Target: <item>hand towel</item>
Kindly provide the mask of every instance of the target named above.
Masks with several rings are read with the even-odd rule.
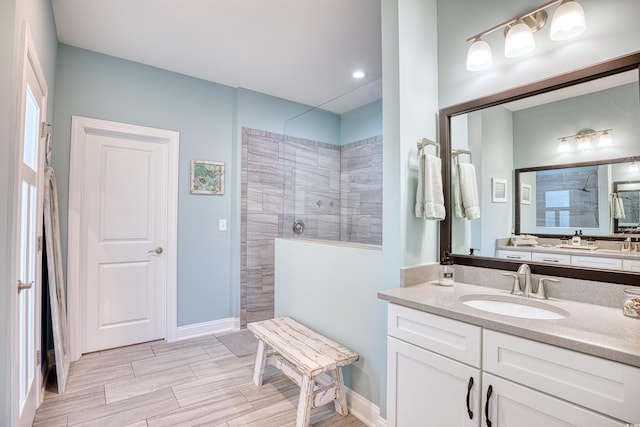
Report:
[[[460,183],[458,169],[458,162],[454,160],[454,162],[451,173],[452,173],[452,187],[454,210],[455,217],[460,218],[464,218],[465,216],[460,187]]]
[[[440,158],[420,151],[419,156],[419,169],[417,191],[416,196],[415,215],[430,220],[443,220],[445,217],[444,199],[442,186],[441,163]]]
[[[612,198],[612,214],[613,218],[618,219],[623,219],[625,218],[625,214],[624,207],[622,200],[616,193],[613,193]]]
[[[478,197],[478,192],[474,165],[470,163],[458,163],[458,178],[459,180],[462,203],[464,210],[465,217],[470,220],[475,219],[480,217],[480,209]]]

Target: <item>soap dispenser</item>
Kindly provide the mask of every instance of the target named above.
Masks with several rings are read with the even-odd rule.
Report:
[[[581,238],[576,229],[574,236],[572,238],[572,246],[580,246],[581,244]]]
[[[441,260],[439,272],[439,281],[438,283],[442,286],[452,286],[454,282],[454,272],[453,261],[451,260],[449,252],[445,252]]]

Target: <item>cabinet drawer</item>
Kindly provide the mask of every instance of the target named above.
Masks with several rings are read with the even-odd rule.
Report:
[[[624,259],[623,258],[622,265],[622,269],[626,271],[640,272],[640,260]]]
[[[629,423],[640,423],[640,369],[619,363],[529,340],[492,331],[485,330],[483,334],[483,370],[533,388]]]
[[[572,265],[588,267],[607,269],[614,269],[618,270],[622,269],[622,260],[614,258],[609,258],[586,256],[571,256],[571,263]]]
[[[395,304],[388,304],[388,335],[402,340],[431,351],[454,359],[472,366],[479,368],[481,363],[481,337],[482,331],[481,327],[427,313]]]
[[[503,250],[498,250],[496,255],[500,258],[515,260],[531,261],[531,251],[523,251]]]
[[[532,261],[549,263],[564,264],[571,264],[571,255],[566,254],[562,254],[544,253],[532,252]]]

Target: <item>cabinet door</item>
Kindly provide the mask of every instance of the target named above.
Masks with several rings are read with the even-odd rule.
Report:
[[[392,337],[388,337],[388,347],[387,426],[392,427],[423,427],[427,426],[466,427],[478,427],[481,416],[480,411],[480,371],[476,369]]]
[[[630,259],[623,259],[623,265],[622,269],[627,271],[640,272],[640,260]]]
[[[618,270],[622,269],[622,259],[590,256],[571,256],[571,263],[572,265],[588,267],[607,269],[613,269]]]
[[[482,426],[493,427],[567,427],[571,426],[590,427],[623,427],[629,425],[609,418],[597,413],[573,404],[486,373],[482,373],[483,394]]]

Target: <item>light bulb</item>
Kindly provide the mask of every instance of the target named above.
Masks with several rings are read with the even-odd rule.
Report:
[[[472,71],[480,71],[489,68],[492,64],[492,53],[489,44],[485,41],[477,37],[469,48],[467,56],[467,70]]]
[[[529,53],[535,49],[535,42],[531,28],[522,21],[519,21],[509,29],[506,36],[505,45],[505,56],[511,58],[523,56]]]
[[[575,0],[564,0],[554,13],[551,24],[550,33],[551,40],[558,41],[566,40],[574,37],[580,34],[586,30],[586,21],[583,8]]]

